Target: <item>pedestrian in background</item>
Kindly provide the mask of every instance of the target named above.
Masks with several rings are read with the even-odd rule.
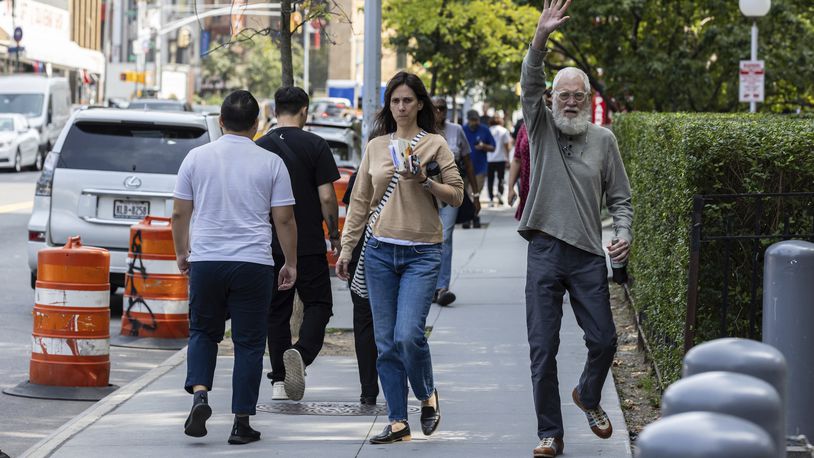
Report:
[[[510,169],[508,187],[508,201],[510,206],[514,204],[514,200],[519,196],[519,203],[515,215],[515,219],[520,220],[524,209],[529,190],[530,166],[528,134],[527,129],[525,124],[521,124],[517,136],[515,147],[515,153],[510,165]]]
[[[462,126],[447,121],[447,104],[445,98],[438,96],[431,98],[435,112],[436,130],[445,137],[449,148],[453,154],[461,176],[467,179],[470,185],[468,188],[474,189],[477,185],[471,160],[468,141],[464,132]],[[453,233],[457,219],[459,207],[445,205],[440,210],[440,215],[443,227],[442,261],[434,298],[434,302],[445,307],[456,300],[455,294],[449,290],[451,279],[451,267],[453,248]],[[480,208],[479,200],[472,200],[477,212]]]
[[[373,443],[385,444],[412,439],[407,416],[407,381],[422,404],[421,421],[423,434],[430,435],[435,431],[441,418],[438,392],[434,383],[430,351],[425,334],[425,325],[440,269],[443,234],[435,198],[454,206],[460,205],[463,198],[463,183],[444,137],[435,134],[435,121],[432,103],[421,80],[414,74],[399,71],[386,86],[384,106],[377,115],[371,140],[368,144],[356,179],[342,237],[342,252],[335,268],[339,278],[347,280],[351,251],[363,235],[366,241],[352,287],[363,296],[369,294],[378,354],[377,366],[388,408],[389,423],[380,434],[369,439]],[[434,161],[439,171],[439,181],[431,180],[426,173]],[[400,145],[409,141],[409,147],[402,151]],[[395,168],[403,162],[405,167]]]
[[[379,392],[378,373],[376,366],[377,362],[377,350],[375,340],[373,318],[369,298],[361,296],[351,288],[363,245],[361,238],[352,251],[352,255],[348,267],[349,277],[347,281],[353,306],[353,319],[354,345],[361,388],[360,405],[376,405]],[[356,178],[357,171],[350,176],[343,200],[347,208],[350,204],[350,199]]]
[[[248,91],[240,90],[227,95],[221,107],[219,123],[225,134],[215,141],[191,150],[180,166],[175,189],[172,231],[178,266],[181,272],[189,275],[190,300],[189,313],[190,327],[185,388],[193,397],[193,405],[185,424],[185,434],[195,437],[205,436],[207,432],[205,424],[212,412],[208,402],[208,392],[212,389],[219,342],[224,338],[226,315],[231,316],[235,357],[232,381],[232,409],[235,419],[228,443],[243,444],[258,440],[261,434],[249,425],[249,416],[255,414],[262,372],[268,310],[274,290],[274,259],[271,252],[273,222],[284,257],[278,267],[277,286],[280,291],[290,289],[295,284],[297,273],[297,235],[293,207],[295,202],[288,173],[282,160],[254,144],[252,140],[257,131],[259,107],[256,100]]]
[[[606,247],[613,262],[626,262],[632,240],[631,228],[633,215],[630,186],[614,135],[611,131],[591,123],[590,83],[587,75],[577,68],[569,67],[558,71],[553,84],[553,110],[547,109],[544,99],[546,85],[544,61],[548,36],[569,19],[565,14],[571,0],[546,0],[533,39],[522,64],[521,85],[521,103],[530,141],[531,177],[530,189],[518,231],[529,241],[527,265],[526,304],[534,403],[537,416],[539,443],[532,453],[537,457],[553,457],[562,453],[564,435],[556,363],[564,293],[568,292],[576,319],[583,331],[588,355],[582,374],[572,393],[573,402],[585,413],[591,431],[601,438],[611,437],[613,430],[609,418],[600,405],[601,393],[617,347],[617,337],[609,300],[608,275],[602,241],[600,210],[604,199],[613,218],[614,241]]]
[[[503,196],[505,175],[512,143],[512,138],[508,131],[503,125],[503,119],[500,115],[496,114],[490,122],[490,132],[496,144],[495,150],[487,154],[487,183],[490,205],[494,206],[496,200],[499,206],[504,206]]]
[[[480,122],[480,118],[477,111],[470,109],[467,113],[467,123],[463,129],[467,138],[470,148],[470,157],[472,162],[475,175],[476,186],[473,190],[473,197],[478,200],[485,181],[488,169],[487,154],[495,150],[496,143],[488,127]],[[480,228],[479,211],[474,218],[472,223],[475,228]],[[464,223],[463,228],[469,228],[469,223]]]
[[[293,288],[285,291],[275,291],[270,306],[268,325],[268,347],[272,370],[267,376],[272,380],[272,400],[302,399],[305,389],[305,367],[313,363],[323,346],[326,327],[332,314],[332,292],[323,225],[323,220],[328,228],[328,237],[335,255],[339,249],[338,206],[333,184],[340,176],[330,147],[324,139],[303,129],[308,117],[309,98],[303,89],[296,87],[282,87],[274,95],[277,121],[276,127],[258,140],[257,145],[281,157],[291,177],[293,193],[296,201],[294,211],[298,235],[297,251],[299,274]],[[297,343],[293,345],[290,327],[295,291],[303,303],[303,315]],[[274,237],[272,251],[276,266],[281,264],[283,257],[282,247]]]

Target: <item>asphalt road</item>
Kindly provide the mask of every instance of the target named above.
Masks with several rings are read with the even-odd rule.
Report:
[[[31,288],[26,248],[27,238],[27,223],[30,215],[38,172],[25,172],[18,174],[0,171],[0,390],[12,387],[27,380],[31,346],[32,312],[34,293]],[[18,397],[0,394],[0,449],[14,458],[69,420],[91,406],[93,402],[41,400]],[[110,383],[121,386],[141,375],[172,355],[172,351],[129,349],[111,347],[110,355],[112,372]],[[111,336],[120,332],[120,318],[114,315],[111,320]]]

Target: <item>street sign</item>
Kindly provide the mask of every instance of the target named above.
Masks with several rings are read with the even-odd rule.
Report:
[[[18,42],[22,40],[23,35],[23,31],[21,27],[17,26],[14,30],[13,35],[13,39]]]
[[[764,60],[753,61],[749,60],[741,60],[740,67],[739,102],[764,102],[764,87],[765,77]]]
[[[25,51],[25,47],[21,46],[17,46],[13,47],[7,47],[8,53],[13,54],[20,53]]]

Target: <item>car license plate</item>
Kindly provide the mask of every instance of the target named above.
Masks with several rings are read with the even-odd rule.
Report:
[[[146,217],[149,213],[149,201],[114,200],[113,209],[113,217],[119,219],[140,219]]]

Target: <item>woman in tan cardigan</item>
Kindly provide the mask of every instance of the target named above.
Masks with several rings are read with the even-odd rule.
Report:
[[[463,183],[451,153],[443,136],[435,134],[433,106],[424,85],[416,75],[401,71],[391,79],[386,88],[384,106],[377,116],[372,140],[367,145],[352,194],[342,238],[342,251],[335,270],[339,278],[348,279],[348,265],[353,248],[362,237],[366,237],[365,250],[354,280],[355,292],[368,294],[371,304],[378,357],[377,368],[388,407],[389,423],[382,433],[369,440],[374,443],[389,443],[412,439],[407,420],[407,380],[421,403],[421,428],[425,435],[433,434],[441,420],[438,393],[434,385],[430,353],[424,330],[441,264],[442,227],[437,201],[459,207],[463,198]],[[427,175],[427,166],[436,162],[441,172],[430,180]],[[396,172],[394,161],[407,163],[406,170]]]

